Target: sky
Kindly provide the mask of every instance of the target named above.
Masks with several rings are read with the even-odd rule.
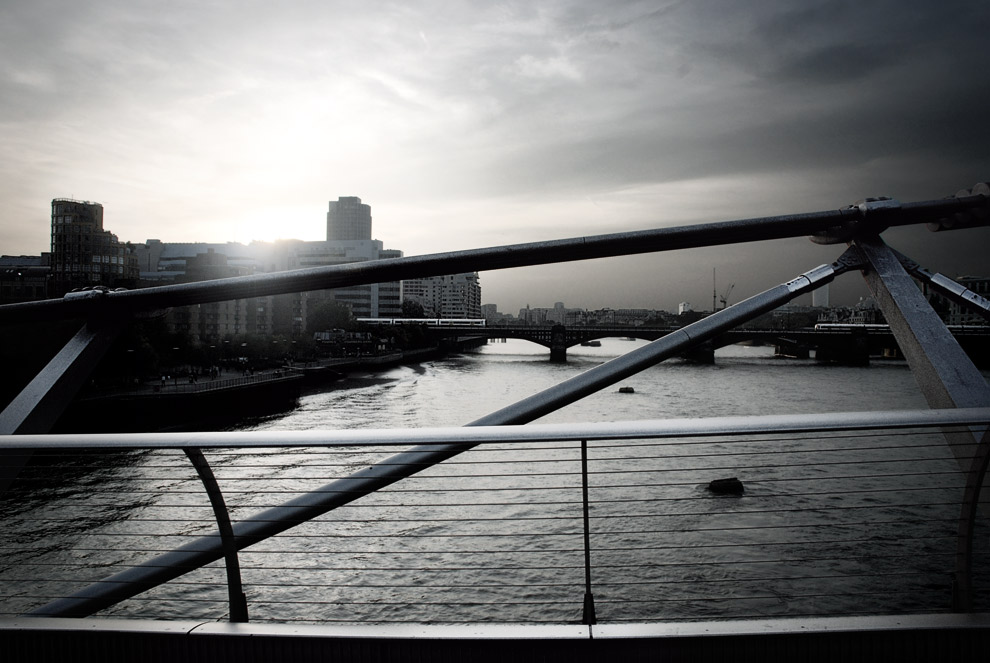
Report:
[[[887,195],[905,201],[941,198],[990,178],[990,48],[990,4],[984,1],[704,0],[673,2],[284,1],[0,0],[0,254],[37,254],[50,248],[50,200],[62,196],[104,204],[104,226],[123,241],[210,242],[324,238],[328,201],[356,195],[372,207],[374,237],[408,255],[843,207],[865,197]],[[737,301],[836,258],[843,249],[799,239],[482,273],[483,300],[511,313],[524,305],[675,309],[682,300],[710,309],[713,289]],[[888,243],[935,272],[990,275],[990,229],[933,233],[914,227],[885,233]],[[832,286],[833,303],[850,303],[866,293],[858,275],[848,275]]]

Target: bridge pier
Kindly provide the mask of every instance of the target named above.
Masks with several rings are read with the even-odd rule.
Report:
[[[551,328],[550,351],[550,361],[554,363],[566,363],[567,342],[566,333],[566,328],[562,325],[555,325]]]
[[[840,343],[821,343],[816,349],[816,361],[821,362],[831,362],[851,366],[868,366],[870,362],[870,346],[868,336],[864,333],[853,333],[845,337]]]
[[[702,364],[715,364],[715,349],[713,344],[709,341],[697,346],[682,355],[683,358],[695,363]]]
[[[774,356],[797,359],[808,359],[810,356],[810,351],[807,346],[792,344],[775,344]]]

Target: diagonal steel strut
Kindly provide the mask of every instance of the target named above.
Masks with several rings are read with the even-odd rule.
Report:
[[[891,249],[897,257],[906,271],[915,278],[926,283],[931,287],[955,303],[978,314],[990,323],[990,301],[982,296],[940,273],[933,274],[914,261],[895,250]]]
[[[913,280],[906,272],[894,251],[874,234],[854,240],[853,245],[861,250],[868,264],[864,277],[915,377],[924,396],[932,408],[981,407],[990,405],[990,386],[925,298]],[[981,433],[976,436],[956,432],[948,441],[964,473],[969,471]]]
[[[813,269],[784,284],[779,285],[552,387],[472,422],[467,426],[514,425],[527,423],[691,348],[725,331],[774,309],[833,280],[837,275],[848,270],[848,265],[841,261]],[[418,446],[256,515],[233,526],[238,550],[289,529],[459,454],[472,447],[450,444]],[[221,558],[223,553],[220,535],[214,532],[137,566],[104,579],[69,596],[51,602],[30,612],[36,616],[84,617]]]
[[[869,265],[863,275],[879,306],[929,405],[932,409],[990,406],[990,387],[902,266],[900,257],[876,235],[857,238],[853,242],[862,252]],[[972,541],[976,510],[990,506],[990,489],[986,486],[988,458],[988,429],[983,427],[944,429],[943,434],[966,479],[966,487],[961,509],[957,542],[956,569],[953,587],[953,602],[957,610],[969,610],[972,606]]]
[[[0,435],[47,433],[88,380],[91,374],[124,327],[122,322],[112,321],[108,324],[97,326],[86,324],[75,335],[0,414]],[[3,452],[0,456],[0,493],[4,492],[30,457],[29,452]]]

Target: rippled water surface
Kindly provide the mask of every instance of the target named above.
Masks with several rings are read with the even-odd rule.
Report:
[[[827,412],[926,407],[907,366],[898,362],[876,363],[870,368],[817,365],[813,360],[774,360],[772,347],[731,346],[718,351],[715,365],[700,365],[676,359],[661,364],[539,420],[543,422],[570,422],[808,412]],[[647,344],[638,340],[603,339],[601,347],[571,347],[566,364],[550,364],[545,348],[512,338],[505,343],[492,343],[474,353],[367,376],[353,376],[326,392],[303,396],[296,411],[247,425],[248,430],[278,429],[453,426],[463,425],[600,364],[610,358]],[[635,394],[618,394],[618,386],[633,386]]]
[[[593,586],[600,621],[614,621],[943,610],[951,587],[960,480],[956,465],[937,434],[895,436],[808,436],[594,443],[588,449]],[[480,447],[246,550],[240,556],[252,619],[286,621],[579,621],[585,581],[579,446],[575,443]],[[55,484],[39,466],[7,532],[0,582],[8,615],[38,606],[50,598],[211,532],[212,514],[196,476],[180,452],[135,452],[94,459],[49,461],[62,474]],[[821,366],[812,361],[774,359],[771,348],[733,347],[718,351],[714,366],[669,360],[539,420],[544,423],[917,408],[926,405],[908,369],[898,362],[878,362],[867,368]],[[599,348],[571,348],[567,364],[550,364],[546,349],[521,341],[489,344],[474,353],[348,378],[302,398],[292,412],[242,422],[247,431],[462,426],[645,343],[605,338]],[[328,485],[393,454],[388,450],[261,450],[244,453],[208,453],[235,521]],[[226,613],[222,566],[215,564],[110,609],[104,614],[171,618],[220,618]],[[742,497],[718,497],[705,490],[708,480],[738,475],[747,487]]]

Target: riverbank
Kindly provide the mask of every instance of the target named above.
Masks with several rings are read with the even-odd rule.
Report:
[[[325,359],[314,362],[293,365],[286,370],[304,377],[303,385],[307,387],[324,385],[342,378],[351,373],[381,370],[395,366],[416,363],[446,356],[450,351],[445,348],[435,347],[395,352],[383,355]]]
[[[129,388],[90,389],[70,405],[53,430],[62,433],[135,432],[166,430],[217,429],[247,417],[285,412],[296,406],[300,393],[305,389],[324,388],[349,374],[381,371],[395,366],[413,364],[446,356],[452,348],[436,347],[395,352],[383,355],[327,359],[266,371],[252,372],[234,377],[192,378],[164,377],[159,380],[140,382]]]
[[[250,414],[272,414],[289,410],[294,407],[301,392],[303,377],[283,370],[233,378],[183,383],[174,382],[145,383],[128,390],[89,394],[73,402],[55,427],[55,432],[67,433],[122,432],[138,432],[188,429],[214,418],[236,420]]]

